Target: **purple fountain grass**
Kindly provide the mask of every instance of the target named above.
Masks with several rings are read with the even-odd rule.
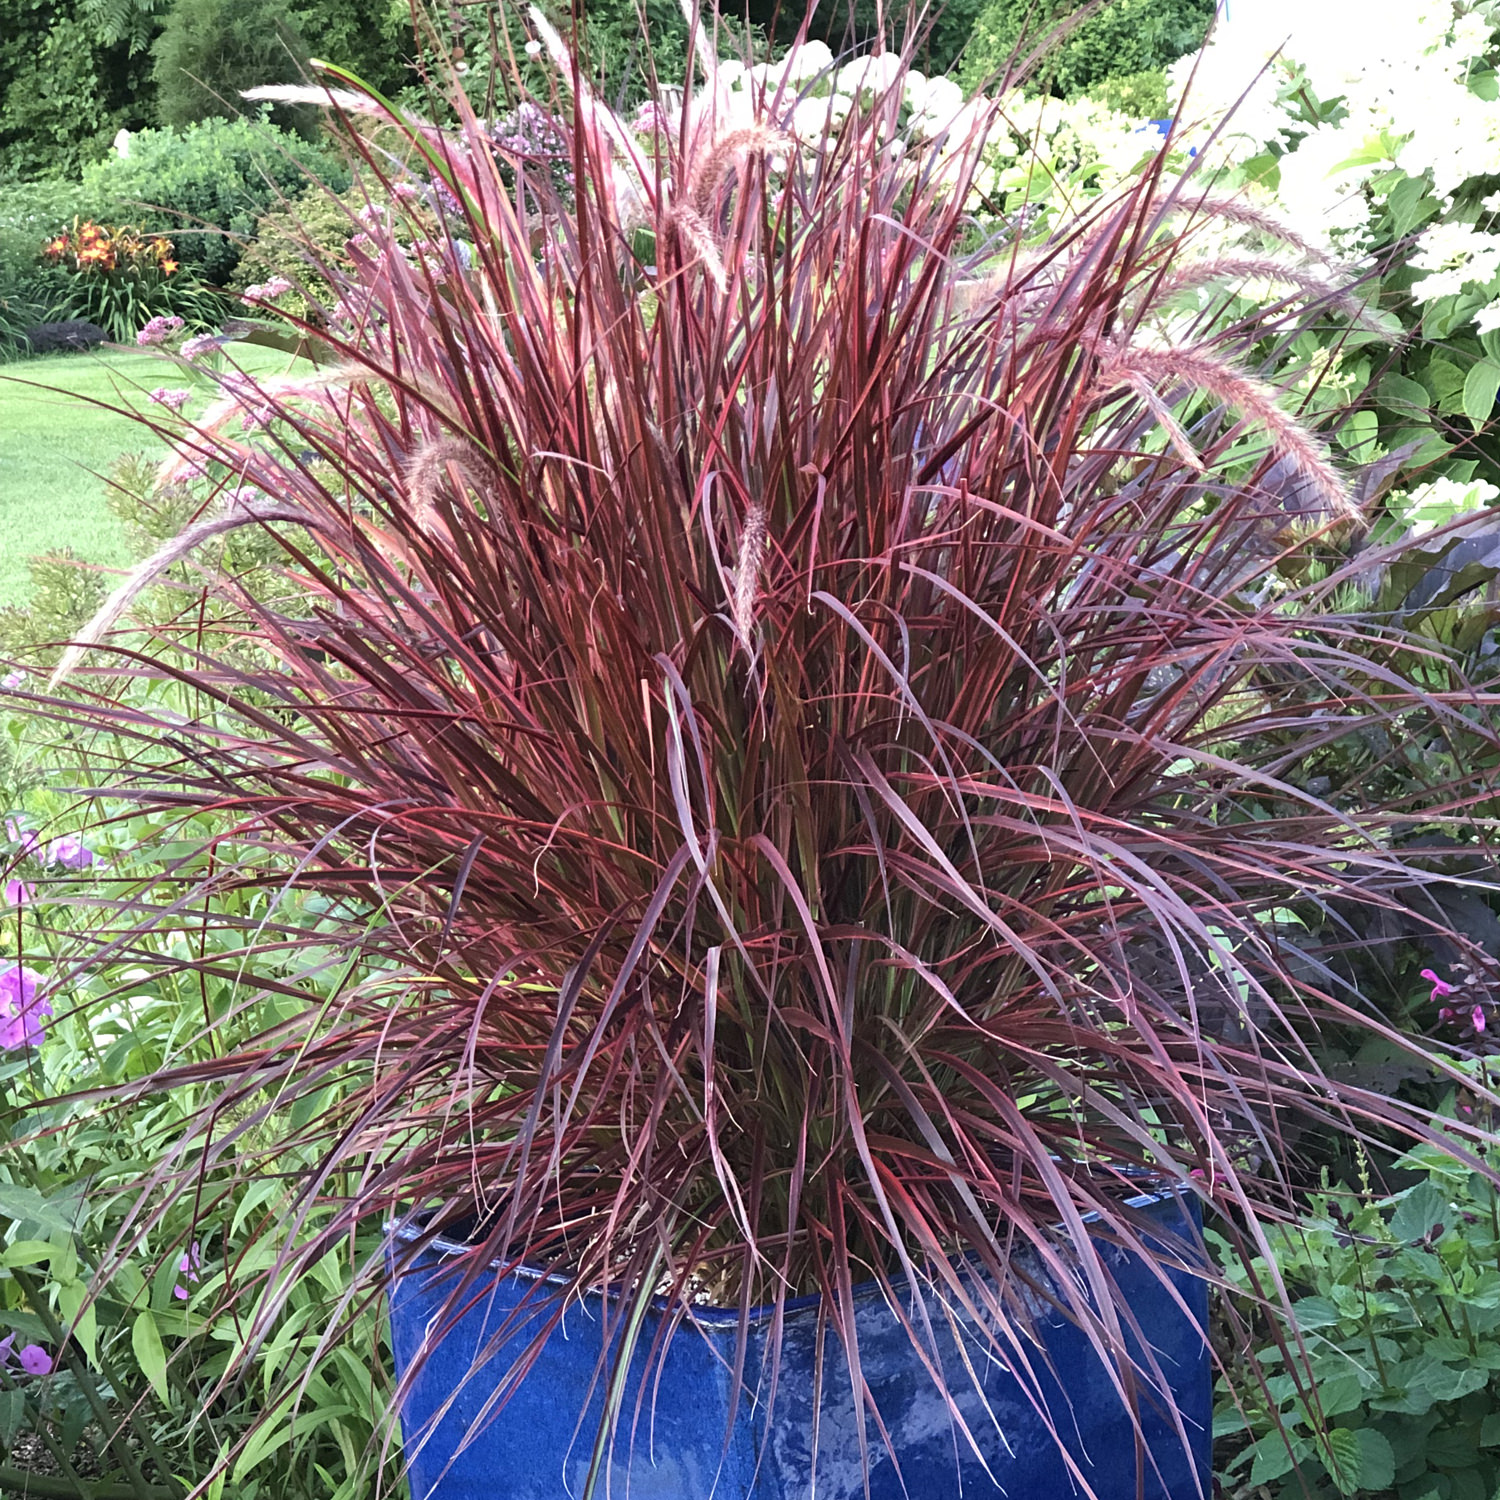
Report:
[[[926,1280],[974,1313],[998,1357],[1019,1366],[1039,1287],[1063,1296],[1137,1401],[1161,1383],[1124,1352],[1130,1326],[1093,1233],[1153,1254],[1124,1196],[1143,1179],[1199,1195],[1246,1227],[1291,1209],[1286,1126],[1441,1139],[1422,1111],[1323,1074],[1308,1041],[1330,1019],[1407,1048],[1342,981],[1316,920],[1293,955],[1273,914],[1390,905],[1424,871],[1420,831],[1465,826],[1464,788],[1435,813],[1308,795],[1286,773],[1334,732],[1420,716],[1457,723],[1465,702],[1362,665],[1315,614],[1254,604],[1290,526],[1334,526],[1355,513],[1345,476],[1245,357],[1326,305],[1243,319],[1176,348],[1149,341],[1182,248],[1162,227],[1183,212],[1268,231],[1262,215],[1148,175],[1033,254],[977,239],[968,201],[979,137],[889,152],[890,96],[851,116],[819,152],[790,145],[780,93],[748,136],[690,98],[676,132],[642,146],[566,66],[576,198],[497,148],[456,92],[453,135],[394,116],[445,223],[443,242],[412,255],[397,183],[342,286],[360,321],[322,332],[337,378],[263,389],[271,432],[231,437],[220,420],[186,424],[174,463],[200,462],[265,498],[206,518],[167,554],[240,523],[270,529],[310,605],[297,619],[224,583],[230,611],[192,643],[108,644],[128,597],[86,634],[98,690],[33,708],[117,732],[126,748],[112,790],[140,806],[209,812],[276,859],[274,875],[217,859],[212,879],[318,891],[329,915],[304,940],[366,960],[346,987],[230,1055],[162,1070],[137,1091],[207,1086],[211,1098],[143,1192],[137,1233],[172,1191],[211,1205],[296,1143],[322,1152],[273,1223],[275,1266],[230,1284],[264,1330],[286,1285],[364,1221],[393,1218],[469,1238],[455,1316],[496,1263],[548,1265],[564,1285],[756,1306],[819,1291],[859,1382],[849,1291],[859,1281]],[[194,689],[191,722],[111,694],[111,649],[133,671]],[[142,913],[142,924],[202,923],[205,902],[184,900]],[[1279,462],[1305,480],[1292,495],[1264,481]],[[1246,477],[1247,430],[1267,439]]]

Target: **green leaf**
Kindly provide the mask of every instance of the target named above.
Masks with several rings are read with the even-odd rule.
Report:
[[[0,1391],[0,1449],[9,1450],[22,1426],[25,1418],[25,1402],[24,1393],[19,1389]]]
[[[1481,1425],[1479,1441],[1481,1447],[1500,1446],[1500,1412],[1492,1412],[1484,1417]]]
[[[1482,426],[1493,416],[1497,396],[1500,392],[1500,363],[1486,359],[1476,364],[1469,372],[1464,385],[1463,405],[1465,414],[1476,427]]]
[[[70,1234],[74,1232],[82,1210],[81,1200],[72,1195],[54,1200],[48,1199],[31,1188],[0,1180],[0,1216],[19,1222],[33,1223],[53,1232]]]
[[[37,1240],[22,1240],[10,1244],[0,1258],[0,1263],[7,1267],[27,1266],[51,1261],[55,1253],[55,1247],[48,1242]]]
[[[1351,1411],[1361,1404],[1363,1394],[1358,1375],[1350,1370],[1318,1383],[1317,1396],[1323,1416],[1329,1418]]]
[[[132,1330],[132,1349],[143,1373],[163,1404],[170,1406],[171,1400],[166,1371],[167,1365],[164,1347],[154,1318],[149,1310],[142,1310],[136,1317]]]
[[[1381,379],[1377,391],[1378,399],[1383,406],[1398,411],[1427,410],[1431,404],[1431,398],[1426,388],[1419,382],[1396,372],[1390,372]]]
[[[1408,177],[1393,186],[1387,200],[1392,216],[1394,230],[1397,237],[1403,237],[1439,210],[1440,206],[1436,199],[1429,195],[1426,177]]]
[[[1331,1326],[1339,1323],[1341,1315],[1337,1306],[1325,1297],[1310,1296],[1298,1300],[1290,1309],[1298,1328],[1308,1330]]]
[[[1449,1203],[1446,1195],[1430,1181],[1421,1183],[1407,1192],[1402,1198],[1390,1222],[1391,1232],[1397,1240],[1410,1244],[1425,1238],[1431,1230],[1449,1215]]]
[[[1254,1454],[1250,1477],[1251,1485],[1266,1484],[1287,1474],[1312,1452],[1312,1444],[1307,1438],[1277,1431],[1273,1431],[1258,1441],[1249,1452]]]

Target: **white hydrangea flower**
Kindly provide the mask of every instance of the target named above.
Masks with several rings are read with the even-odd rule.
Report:
[[[1484,210],[1490,213],[1500,213],[1500,191],[1488,195],[1481,200],[1481,205]]]
[[[827,72],[833,64],[833,55],[827,44],[818,40],[812,40],[791,49],[781,63],[782,76],[787,83],[797,85],[810,82]]]
[[[1446,525],[1460,517],[1487,508],[1500,494],[1500,487],[1481,480],[1463,482],[1447,477],[1439,477],[1420,485],[1406,493],[1396,492],[1392,497],[1395,507],[1409,524],[1412,535],[1419,536]]]
[[[1413,288],[1413,298],[1422,304],[1460,292],[1465,286],[1488,284],[1500,273],[1500,237],[1488,235],[1467,224],[1448,223],[1434,226],[1423,234],[1411,262],[1412,268],[1427,273]]]
[[[1347,124],[1321,127],[1310,133],[1280,161],[1279,205],[1290,223],[1315,241],[1332,242],[1362,229],[1368,221],[1369,208],[1362,190],[1375,168],[1374,164],[1351,167],[1347,162],[1366,148],[1367,141]]]
[[[920,140],[933,138],[949,130],[954,120],[965,105],[964,94],[959,85],[950,78],[943,76],[930,79],[917,97],[908,99],[912,109],[911,128],[914,137]]]
[[[854,95],[866,90],[884,94],[904,73],[901,57],[892,51],[857,59],[841,68],[835,76],[835,87],[838,93]]]
[[[1500,329],[1500,298],[1477,312],[1473,320],[1479,333],[1483,334]]]

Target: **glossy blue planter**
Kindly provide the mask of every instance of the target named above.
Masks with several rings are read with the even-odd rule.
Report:
[[[822,1409],[814,1456],[812,1410],[818,1298],[788,1304],[778,1387],[768,1432],[763,1408],[742,1397],[731,1442],[724,1445],[738,1320],[735,1311],[701,1308],[674,1333],[658,1366],[644,1375],[662,1313],[649,1312],[630,1370],[606,1495],[624,1500],[865,1500],[864,1472],[846,1365],[833,1332],[825,1337]],[[537,1279],[518,1275],[498,1279],[426,1356],[402,1413],[413,1500],[560,1500],[582,1493],[603,1398],[593,1388],[602,1345],[600,1298],[574,1303],[515,1394],[497,1415],[485,1411],[498,1381],[545,1315],[528,1309],[521,1327],[474,1377],[475,1357]],[[1004,1493],[1011,1500],[1058,1500],[1080,1493],[1052,1437],[1012,1376],[992,1360],[972,1329],[961,1336],[994,1420],[984,1412],[947,1317],[933,1304],[950,1389],[982,1449],[989,1473],[954,1429],[949,1412],[876,1284],[855,1291],[862,1366],[898,1456],[901,1475],[874,1431],[869,1437],[870,1500],[970,1500]],[[1184,1316],[1149,1267],[1110,1247],[1110,1266],[1169,1381],[1171,1401],[1192,1437],[1191,1452],[1159,1409],[1144,1401],[1144,1500],[1195,1500],[1209,1491],[1210,1365],[1205,1339],[1206,1289],[1195,1276],[1173,1274],[1177,1290],[1194,1315]],[[1137,1500],[1137,1451],[1131,1419],[1084,1335],[1061,1316],[1046,1321],[1045,1349],[1060,1380],[1046,1378],[1047,1409],[1099,1500]],[[409,1369],[452,1286],[451,1248],[439,1244],[391,1290],[392,1334],[399,1370]],[[1136,1202],[1161,1222],[1164,1238],[1197,1240],[1197,1204],[1168,1196]],[[759,1390],[770,1313],[753,1314],[743,1388]],[[471,1426],[478,1438],[457,1452]]]

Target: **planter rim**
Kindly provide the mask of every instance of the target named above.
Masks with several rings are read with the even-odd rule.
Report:
[[[716,1330],[740,1328],[741,1320],[740,1310],[709,1303],[689,1303],[686,1310],[691,1321],[702,1327]],[[1191,1199],[1191,1189],[1185,1184],[1167,1184],[1153,1191],[1135,1194],[1123,1200],[1122,1207],[1143,1208],[1174,1199]],[[506,1275],[523,1281],[542,1282],[561,1288],[570,1285],[568,1278],[540,1267],[523,1264],[512,1268]],[[450,1259],[466,1253],[472,1248],[438,1236],[427,1243],[427,1252]],[[818,1305],[823,1294],[811,1293],[787,1300],[781,1308],[783,1316]],[[420,1231],[413,1224],[387,1221],[387,1237],[411,1243]],[[778,1311],[773,1303],[747,1309],[746,1324],[753,1325],[771,1320]],[[854,1285],[850,1295],[857,1300],[875,1296],[884,1297],[884,1291],[879,1281],[872,1280]],[[669,1305],[666,1298],[658,1296],[652,1299],[652,1308],[659,1312],[667,1312]],[[1097,1220],[1097,1211],[1082,1216],[1085,1223]],[[491,1260],[490,1267],[497,1272],[502,1268],[499,1260]],[[414,1265],[407,1274],[414,1274],[420,1268]]]

